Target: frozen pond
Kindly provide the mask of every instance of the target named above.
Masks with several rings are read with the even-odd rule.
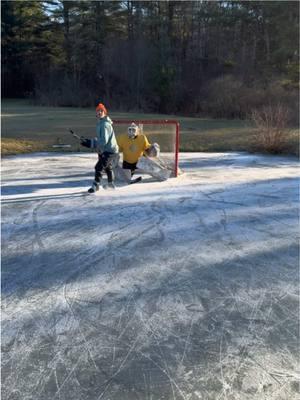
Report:
[[[298,244],[299,216],[299,171],[296,159],[231,153],[185,153],[180,155],[181,176],[159,183],[145,176],[142,183],[122,187],[112,192],[102,190],[93,196],[85,193],[93,178],[93,167],[96,161],[96,154],[51,154],[9,157],[2,160],[2,400],[140,400],[299,399],[299,248]]]

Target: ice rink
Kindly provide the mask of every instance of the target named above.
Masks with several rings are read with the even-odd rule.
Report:
[[[256,400],[299,399],[299,172],[297,160],[292,158],[229,153],[180,153],[180,167],[184,173],[165,182],[156,182],[146,175],[141,183],[121,187],[114,191],[101,190],[95,195],[87,195],[86,191],[92,181],[96,155],[87,153],[67,154],[48,153],[2,158],[2,400],[11,400]]]

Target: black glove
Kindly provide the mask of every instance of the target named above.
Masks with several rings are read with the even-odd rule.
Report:
[[[85,147],[90,148],[91,148],[91,140],[89,139],[81,139],[80,144]]]

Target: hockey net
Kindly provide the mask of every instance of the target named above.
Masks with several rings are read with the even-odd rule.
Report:
[[[141,133],[145,135],[151,144],[158,143],[160,147],[160,157],[155,161],[162,166],[172,171],[172,176],[177,178],[178,172],[178,163],[179,141],[179,125],[178,121],[172,120],[135,120],[121,119],[119,120],[113,120],[113,125],[116,135],[127,134],[127,129],[131,124],[133,122],[139,126]]]

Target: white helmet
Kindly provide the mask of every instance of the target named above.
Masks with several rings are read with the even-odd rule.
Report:
[[[138,134],[139,128],[133,121],[130,126],[128,128],[128,137],[132,139],[136,137]]]

